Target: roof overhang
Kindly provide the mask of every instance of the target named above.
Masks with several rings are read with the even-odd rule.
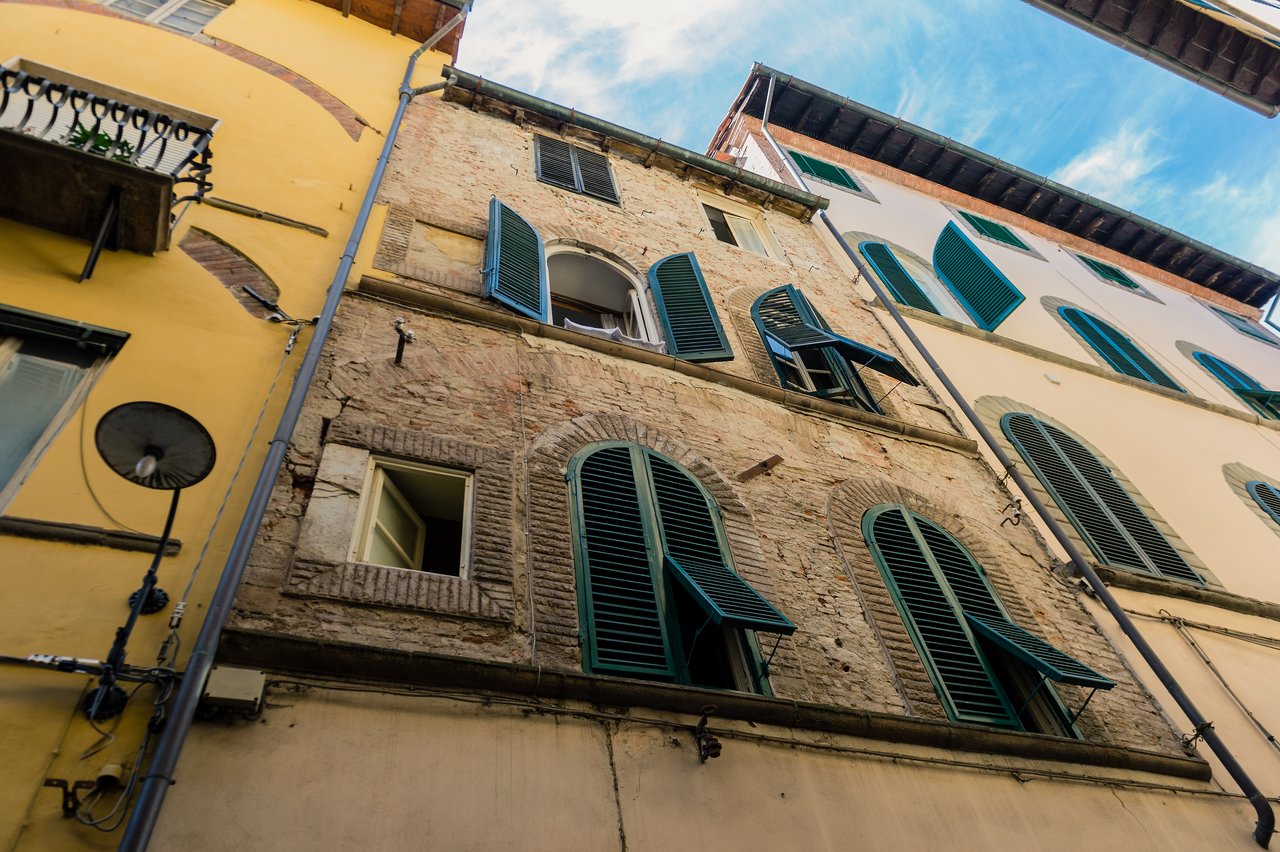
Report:
[[[1125,3],[1101,2],[1095,0],[1027,0],[1023,1],[1268,117],[1280,115],[1280,41],[1275,34],[1268,34],[1262,22],[1249,21],[1229,10],[1202,0],[1131,0]]]
[[[344,17],[352,16],[387,30],[393,35],[401,35],[420,43],[426,41],[468,5],[464,0],[313,0],[321,5],[340,11]],[[434,48],[456,60],[459,44],[465,25],[464,21],[446,35]]]
[[[718,151],[738,110],[759,119],[763,116],[770,77],[776,78],[769,122],[776,125],[987,202],[1126,255],[1254,307],[1261,307],[1280,290],[1280,276],[1111,204],[1002,161],[937,134],[757,63],[708,149]]]

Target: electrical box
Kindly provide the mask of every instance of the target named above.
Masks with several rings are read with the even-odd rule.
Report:
[[[252,715],[259,710],[265,688],[265,674],[261,671],[224,666],[214,666],[211,670],[205,684],[201,702],[204,707],[224,709]]]

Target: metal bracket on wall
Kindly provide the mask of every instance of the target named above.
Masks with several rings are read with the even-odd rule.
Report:
[[[87,780],[80,780],[72,782],[58,778],[46,778],[42,786],[58,788],[62,791],[62,804],[63,818],[74,818],[82,803],[76,791],[91,790],[98,788],[98,782]]]

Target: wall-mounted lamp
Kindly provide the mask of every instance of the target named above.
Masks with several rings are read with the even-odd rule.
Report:
[[[702,708],[702,716],[694,729],[694,736],[698,751],[700,763],[705,763],[708,758],[718,758],[722,751],[722,743],[707,729],[708,717],[716,712],[717,708],[715,705],[707,705]]]
[[[215,445],[207,430],[190,415],[169,405],[153,402],[133,402],[114,407],[100,419],[95,432],[95,443],[102,458],[111,469],[124,478],[143,487],[173,492],[167,517],[153,559],[140,587],[129,597],[130,613],[125,625],[117,629],[115,640],[102,670],[99,685],[86,695],[83,707],[87,716],[94,720],[109,719],[122,712],[128,696],[115,682],[124,664],[127,643],[139,616],[161,611],[168,602],[168,595],[156,586],[157,573],[175,518],[181,490],[201,482],[213,468],[216,457]]]

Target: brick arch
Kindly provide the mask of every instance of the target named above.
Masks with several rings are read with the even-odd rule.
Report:
[[[757,381],[776,387],[779,381],[751,315],[752,305],[767,291],[775,289],[777,285],[761,286],[738,286],[727,293],[730,321],[738,339],[739,351],[744,353]]]
[[[721,510],[723,526],[736,571],[768,598],[774,599],[774,590],[751,513],[728,480],[712,462],[688,445],[656,427],[619,414],[591,413],[548,427],[531,445],[528,452],[529,520],[529,567],[538,656],[532,662],[563,668],[580,668],[579,626],[570,521],[571,505],[566,474],[570,458],[584,447],[604,441],[622,441],[646,447],[680,464],[707,489]],[[775,660],[775,670],[787,661]]]
[[[180,249],[212,275],[247,312],[258,318],[265,318],[273,314],[273,310],[269,308],[243,290],[243,286],[248,286],[261,296],[272,302],[277,301],[280,293],[278,286],[254,261],[234,246],[212,233],[192,226],[179,244]]]
[[[953,536],[985,570],[989,581],[1014,620],[1102,671],[1117,673],[1124,665],[1093,627],[1087,653],[1081,653],[1057,625],[1048,621],[1048,614],[1072,608],[1081,624],[1093,624],[1050,573],[1049,566],[1033,560],[1011,540],[972,516],[947,490],[921,478],[908,486],[899,481],[876,478],[855,478],[839,483],[829,495],[826,507],[830,533],[882,650],[908,714],[946,722],[947,715],[862,533],[862,520],[867,511],[882,504],[900,505],[930,520]],[[1105,737],[1100,720],[1086,711],[1077,724],[1088,739]],[[1067,705],[1078,708],[1085,694],[1075,686],[1054,685]]]

